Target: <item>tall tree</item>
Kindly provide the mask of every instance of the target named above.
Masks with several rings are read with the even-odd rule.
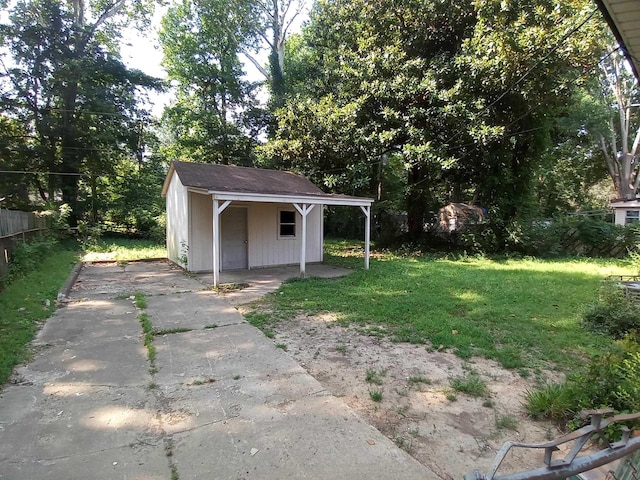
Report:
[[[601,85],[603,98],[605,105],[609,105],[605,128],[601,128],[598,134],[600,147],[604,155],[608,172],[613,182],[617,198],[627,200],[635,199],[640,185],[640,164],[638,156],[640,144],[640,125],[635,114],[640,99],[636,80],[631,73],[620,50],[616,50],[601,63]]]
[[[199,158],[209,162],[251,164],[253,152],[253,140],[247,136],[243,130],[245,114],[253,105],[253,85],[243,79],[243,67],[239,54],[253,34],[256,13],[252,5],[244,1],[212,0],[185,0],[170,9],[163,19],[160,40],[164,50],[164,62],[169,78],[176,86],[177,100],[165,112],[165,122],[168,127],[166,153],[174,158]]]
[[[59,188],[62,193],[62,199],[72,207],[72,223],[80,216],[79,189],[81,175],[98,173],[97,165],[105,166],[110,160],[108,151],[128,149],[131,143],[132,124],[138,121],[137,117],[145,114],[136,108],[137,88],[157,86],[157,82],[138,71],[128,70],[120,61],[118,50],[121,29],[136,17],[142,26],[154,2],[148,0],[118,0],[114,2],[90,1],[20,0],[12,7],[7,24],[0,26],[0,42],[11,52],[11,62],[4,65],[3,79],[5,86],[1,99],[3,112],[28,124],[29,136],[24,142],[32,145],[34,170],[62,174],[58,176],[50,175],[46,188],[33,177],[43,197],[52,198]]]
[[[306,171],[360,172],[362,184],[369,184],[370,194],[374,194],[382,156],[390,152],[403,157],[407,182],[405,201],[411,231],[419,236],[429,213],[447,200],[476,201],[496,212],[493,218],[508,219],[523,209],[531,198],[535,167],[548,143],[553,118],[563,113],[571,99],[572,90],[599,47],[596,39],[602,27],[591,4],[584,0],[566,2],[521,0],[507,1],[460,2],[404,0],[324,0],[317,3],[303,37],[302,53],[295,58],[305,64],[294,69],[305,74],[305,80],[295,81],[297,96],[280,111],[278,133],[265,150],[271,161]],[[349,148],[342,155],[332,149],[336,136]],[[344,126],[325,130],[324,125],[334,121]],[[334,165],[326,165],[327,158],[335,158]]]
[[[285,74],[286,70],[286,42],[293,24],[306,9],[306,0],[249,0],[250,4],[254,5],[257,15],[255,19],[251,38],[255,40],[243,48],[242,52],[264,77],[270,88],[271,97],[270,101],[272,109],[282,106],[285,100],[286,86]],[[269,54],[267,68],[257,59],[256,54],[263,50],[264,45],[268,47]]]

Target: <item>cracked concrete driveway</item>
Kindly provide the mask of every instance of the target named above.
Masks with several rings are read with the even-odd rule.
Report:
[[[226,297],[211,291],[199,281],[166,262],[136,262],[122,266],[115,264],[85,264],[70,296],[70,302],[49,319],[35,341],[34,360],[16,370],[13,381],[0,392],[0,479],[183,479],[429,479],[433,474],[352,412],[258,330],[247,323],[230,302],[241,303],[242,295]],[[145,313],[157,334],[151,338],[156,353],[151,362],[139,319]],[[139,310],[130,296],[137,292],[145,294],[147,307]]]

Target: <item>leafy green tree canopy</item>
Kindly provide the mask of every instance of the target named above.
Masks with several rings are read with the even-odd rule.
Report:
[[[159,88],[159,82],[139,71],[126,68],[120,59],[118,47],[122,30],[126,25],[144,26],[155,2],[148,0],[119,0],[115,2],[91,1],[19,0],[10,9],[8,22],[0,26],[0,45],[8,52],[1,73],[2,90],[0,101],[3,117],[21,122],[26,134],[13,144],[13,152],[19,154],[3,160],[10,170],[23,169],[43,174],[26,177],[44,200],[54,200],[61,191],[63,201],[73,207],[72,222],[76,223],[83,210],[80,201],[81,176],[93,177],[111,172],[118,156],[136,153],[140,148],[140,124],[148,115],[136,105],[143,88]]]
[[[566,2],[521,0],[501,1],[422,2],[417,0],[324,0],[317,2],[308,25],[290,58],[291,70],[301,76],[291,80],[292,98],[278,113],[278,129],[274,139],[263,150],[268,163],[310,174],[341,191],[376,192],[385,156],[399,156],[406,180],[403,196],[411,231],[419,236],[431,212],[451,200],[477,203],[492,211],[495,221],[506,221],[524,210],[532,199],[536,168],[549,143],[555,119],[565,114],[573,98],[573,91],[594,68],[602,48],[599,42],[604,27],[593,4],[584,0]]]

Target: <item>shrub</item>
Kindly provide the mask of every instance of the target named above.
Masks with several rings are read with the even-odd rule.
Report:
[[[540,256],[577,255],[609,257],[625,257],[629,251],[635,251],[640,238],[640,227],[633,225],[625,227],[602,220],[585,217],[574,216],[572,217],[560,217],[544,220],[536,219],[514,222],[508,227],[508,236],[507,249],[527,255]]]
[[[165,244],[166,240],[166,213],[164,212],[154,218],[154,223],[151,228],[149,232],[149,239],[159,244]]]
[[[50,224],[51,232],[55,238],[62,239],[67,237],[72,233],[69,224],[69,218],[71,214],[71,207],[67,204],[56,205],[55,203],[50,202],[46,205],[46,209],[41,214],[46,217],[50,217]]]
[[[581,427],[584,421],[578,415],[583,410],[602,408],[611,408],[615,413],[640,411],[640,347],[635,339],[629,336],[618,342],[609,352],[593,358],[583,370],[572,375],[562,384],[548,385],[537,390],[527,392],[525,402],[527,413],[534,418],[546,418],[558,421],[573,429]],[[610,439],[616,439],[620,431],[618,427],[605,432]]]
[[[479,223],[467,225],[464,232],[459,234],[456,239],[456,244],[466,252],[470,254],[481,254],[501,251],[500,241],[494,230],[494,227],[488,223]]]
[[[51,237],[41,236],[33,239],[27,242],[22,242],[20,239],[15,241],[9,264],[9,276],[2,281],[3,284],[7,284],[14,278],[25,274],[36,269],[36,268],[58,244],[57,240]]]
[[[78,239],[83,250],[88,250],[97,247],[100,241],[102,234],[102,230],[99,225],[84,221],[79,221],[77,229]]]
[[[582,326],[588,330],[597,333],[609,335],[617,339],[621,338],[633,331],[640,329],[640,310],[635,304],[633,300],[626,295],[625,288],[614,281],[604,281],[600,289],[598,302],[589,306],[583,315]]]

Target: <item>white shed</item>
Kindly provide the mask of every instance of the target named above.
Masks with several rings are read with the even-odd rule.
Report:
[[[614,209],[615,224],[626,225],[640,221],[640,199],[636,199],[630,200],[621,200],[615,201],[610,204],[610,207]]]
[[[162,193],[166,197],[167,231],[167,251],[169,259],[192,272],[213,272],[215,286],[219,284],[219,271],[247,269],[280,265],[300,264],[301,276],[305,274],[305,263],[323,261],[323,205],[338,205],[359,207],[364,214],[365,228],[365,269],[369,266],[370,210],[373,199],[341,195],[326,194],[306,178],[290,172],[234,166],[193,163],[173,161],[164,183]]]

